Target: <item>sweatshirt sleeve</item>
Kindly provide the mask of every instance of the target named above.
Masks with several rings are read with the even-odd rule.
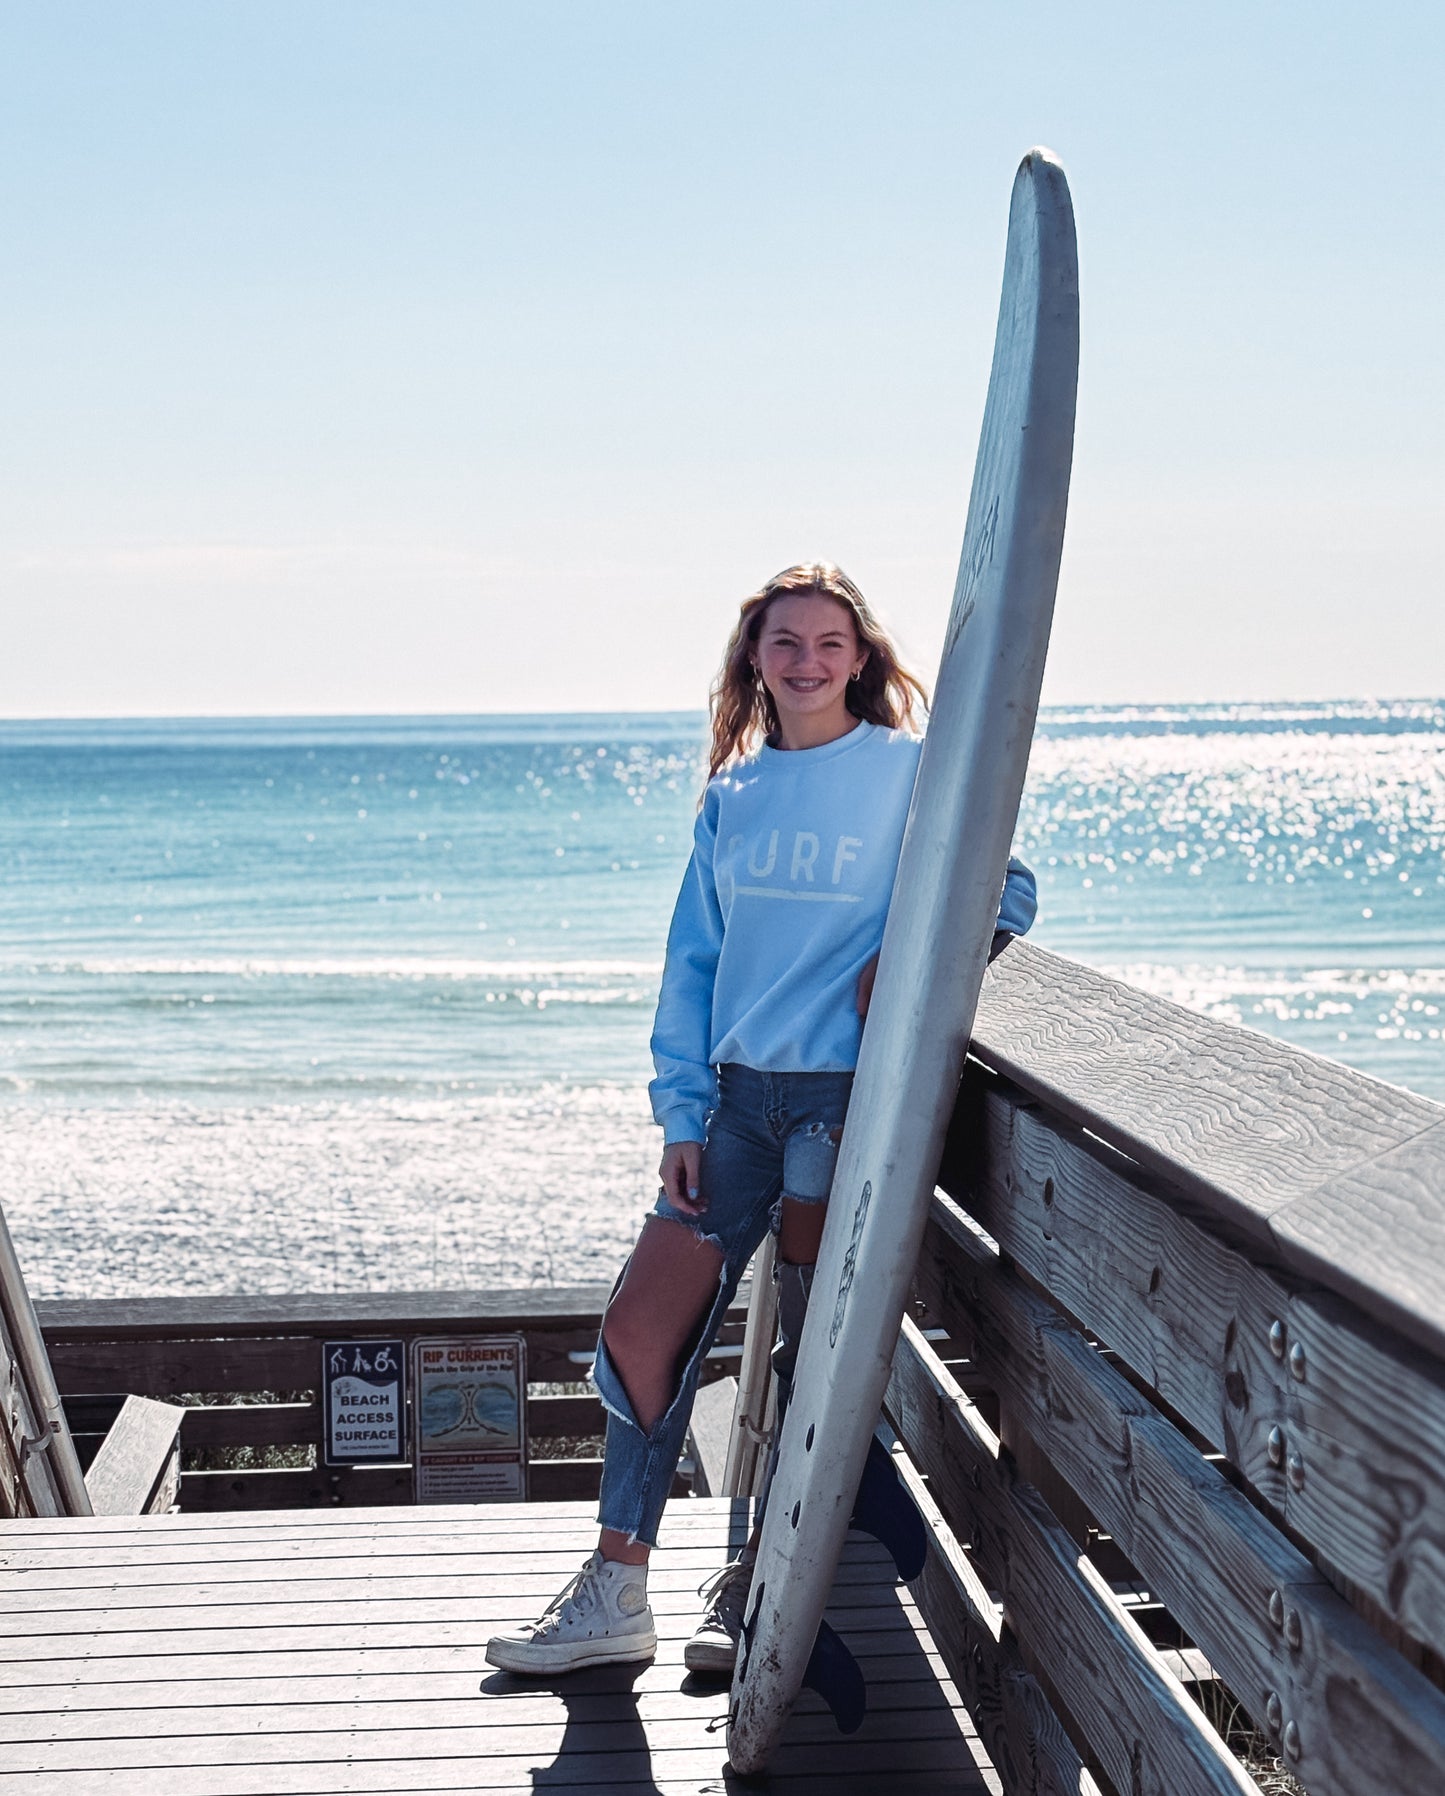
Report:
[[[695,827],[693,852],[674,909],[651,1044],[656,1075],[649,1088],[655,1120],[664,1128],[664,1143],[704,1140],[706,1115],[716,1098],[716,1076],[710,1062],[714,981],[723,938],[723,921],[714,879],[713,854],[716,837],[716,796],[708,793]]]
[[[1037,912],[1037,891],[1035,877],[1030,868],[1018,858],[1010,856],[1008,864],[996,929],[1014,935],[1026,933],[1035,919]]]

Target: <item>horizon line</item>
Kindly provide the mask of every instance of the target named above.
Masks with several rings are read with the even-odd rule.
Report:
[[[0,714],[0,729],[17,725],[203,724],[372,723],[430,721],[441,723],[498,719],[527,720],[574,718],[681,718],[706,720],[709,714],[705,707],[619,708],[583,708],[409,711],[219,711],[198,713],[149,711],[106,713]],[[1292,707],[1439,705],[1445,702],[1445,694],[1367,694],[1310,696],[1312,697],[1091,700],[1042,702],[1037,709],[1040,717],[1063,712],[1094,711],[1166,712],[1221,707],[1287,708]]]

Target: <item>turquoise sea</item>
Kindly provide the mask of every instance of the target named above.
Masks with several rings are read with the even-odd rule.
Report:
[[[647,1039],[668,915],[688,849],[700,773],[700,714],[0,723],[0,1189],[35,1291],[82,1293],[479,1285],[609,1276],[654,1188],[655,1143],[645,1107]],[[1038,942],[1172,997],[1445,1100],[1445,702],[1052,709],[1040,721],[1017,844],[1040,877]]]

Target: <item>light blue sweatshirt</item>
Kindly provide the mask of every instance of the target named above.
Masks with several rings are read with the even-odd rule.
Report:
[[[705,1116],[716,1100],[716,1066],[736,1062],[764,1071],[839,1071],[856,1067],[862,1026],[856,1007],[858,976],[880,947],[921,747],[920,738],[861,722],[846,735],[815,749],[783,751],[766,746],[709,782],[695,828],[694,848],[672,918],[652,1041],[656,1077],[649,1087],[654,1111],[667,1143],[704,1139]],[[1037,909],[1034,876],[1021,862],[1010,860],[998,927],[1016,934],[1028,930]]]

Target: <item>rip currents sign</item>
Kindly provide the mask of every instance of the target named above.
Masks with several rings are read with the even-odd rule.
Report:
[[[457,1503],[522,1499],[526,1496],[525,1341],[521,1336],[422,1338],[413,1343],[414,1492],[417,1503]]]

